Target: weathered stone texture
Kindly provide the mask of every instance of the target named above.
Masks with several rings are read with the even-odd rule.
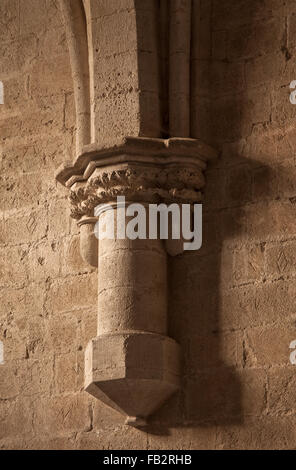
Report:
[[[192,49],[191,134],[221,149],[221,157],[208,169],[204,216],[204,243],[200,252],[186,254],[170,260],[169,335],[180,343],[182,351],[182,389],[152,417],[150,426],[146,432],[125,426],[123,417],[83,392],[84,352],[88,341],[96,335],[97,274],[80,258],[77,226],[70,219],[65,190],[54,183],[55,168],[75,154],[75,112],[69,56],[60,12],[56,0],[2,0],[0,6],[0,80],[4,82],[5,102],[0,109],[0,339],[4,344],[5,364],[0,366],[0,449],[187,449],[290,449],[296,447],[296,404],[295,367],[289,363],[289,343],[296,338],[295,285],[296,198],[295,179],[296,107],[289,102],[289,83],[296,78],[296,4],[291,0],[193,0],[193,45]],[[94,40],[98,50],[94,59],[103,84],[95,90],[96,130],[100,129],[107,143],[120,134],[134,133],[139,123],[134,101],[138,99],[137,64],[132,33],[126,34],[129,23],[135,21],[134,2],[128,0],[100,1],[102,8],[93,13],[94,21],[102,26],[100,36]],[[118,54],[110,54],[108,34],[118,43]],[[117,121],[110,117],[109,109],[115,103],[119,110]],[[134,86],[130,89],[127,85],[129,73],[134,74]],[[147,82],[144,91],[154,93]],[[100,42],[104,28],[105,42]]]

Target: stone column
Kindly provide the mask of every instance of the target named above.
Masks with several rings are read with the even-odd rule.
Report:
[[[107,394],[109,404],[127,414],[127,423],[136,426],[145,425],[145,418],[161,405],[179,386],[179,347],[175,341],[167,337],[167,257],[162,240],[131,240],[130,239],[100,240],[99,245],[98,280],[98,336],[90,342],[86,354],[86,390],[104,401]],[[122,207],[102,213],[99,217],[99,223],[103,224],[110,218],[117,217]]]
[[[72,216],[78,220],[81,232],[81,249],[83,258],[94,266],[98,265],[98,335],[88,345],[85,358],[85,390],[127,416],[126,423],[138,427],[144,426],[146,418],[180,387],[180,356],[179,345],[167,335],[168,316],[167,307],[168,294],[167,279],[167,254],[180,253],[180,240],[140,239],[131,240],[126,237],[96,241],[93,231],[96,221],[103,224],[115,216],[115,223],[120,209],[117,205],[117,196],[125,196],[126,204],[139,202],[147,207],[151,203],[193,203],[201,202],[201,191],[205,183],[203,174],[207,160],[216,156],[213,150],[198,140],[188,139],[126,138],[120,146],[101,149],[91,145],[86,147],[84,153],[78,157],[73,165],[65,165],[57,175],[58,181],[71,188],[70,198],[72,206]],[[101,210],[95,211],[99,205]]]

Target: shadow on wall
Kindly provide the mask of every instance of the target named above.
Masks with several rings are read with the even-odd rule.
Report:
[[[194,39],[192,54],[192,79],[191,102],[192,137],[200,138],[221,149],[221,158],[209,166],[204,206],[203,223],[203,248],[197,252],[187,252],[181,256],[170,259],[170,303],[169,307],[170,335],[180,343],[183,354],[183,377],[182,390],[168,401],[151,419],[147,431],[156,434],[168,434],[171,427],[210,427],[243,424],[245,416],[261,416],[265,390],[255,371],[248,367],[248,351],[244,341],[244,328],[260,317],[260,306],[256,306],[254,295],[257,282],[265,283],[264,262],[265,242],[256,234],[266,224],[272,228],[278,221],[268,220],[268,203],[279,200],[279,180],[282,187],[289,183],[287,173],[282,172],[282,166],[268,165],[274,158],[272,145],[269,154],[257,160],[252,158],[252,152],[248,153],[247,139],[255,137],[260,149],[260,132],[263,137],[268,128],[275,136],[280,134],[271,119],[271,109],[267,110],[266,120],[259,107],[265,107],[265,97],[259,92],[252,97],[252,85],[245,83],[244,65],[266,47],[266,36],[255,34],[262,25],[262,19],[271,12],[264,9],[260,0],[240,2],[236,0],[221,2],[212,1],[212,9],[209,1],[194,2],[193,29],[199,32],[199,46]],[[277,40],[276,46],[284,64],[289,59],[281,44],[281,40]],[[221,27],[211,24],[215,18],[215,8],[221,16]],[[242,2],[247,9],[245,15],[240,10]],[[262,114],[262,122],[257,123],[257,116]],[[245,21],[247,26],[240,25],[239,21]],[[228,10],[223,12],[223,2]],[[280,20],[284,23],[284,15]]]

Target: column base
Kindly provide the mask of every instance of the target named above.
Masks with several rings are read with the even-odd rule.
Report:
[[[110,334],[97,337],[90,341],[87,347],[85,357],[85,390],[109,406],[127,416],[126,424],[136,427],[144,427],[146,423],[146,418],[159,408],[169,397],[180,388],[180,354],[179,345],[171,338],[157,334],[144,332],[127,332],[120,334]]]

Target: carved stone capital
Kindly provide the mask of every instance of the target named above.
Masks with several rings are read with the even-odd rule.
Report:
[[[108,149],[101,149],[91,146],[86,147],[83,153],[77,159],[73,165],[64,165],[57,174],[57,180],[71,189],[69,198],[71,203],[71,216],[75,219],[79,220],[84,217],[93,217],[95,207],[102,203],[115,201],[118,196],[125,196],[128,200],[133,201],[176,203],[196,203],[201,201],[201,192],[205,184],[204,172],[207,160],[215,157],[215,153],[210,147],[195,139],[185,139],[175,138],[166,140],[147,138],[126,138],[122,144]]]

